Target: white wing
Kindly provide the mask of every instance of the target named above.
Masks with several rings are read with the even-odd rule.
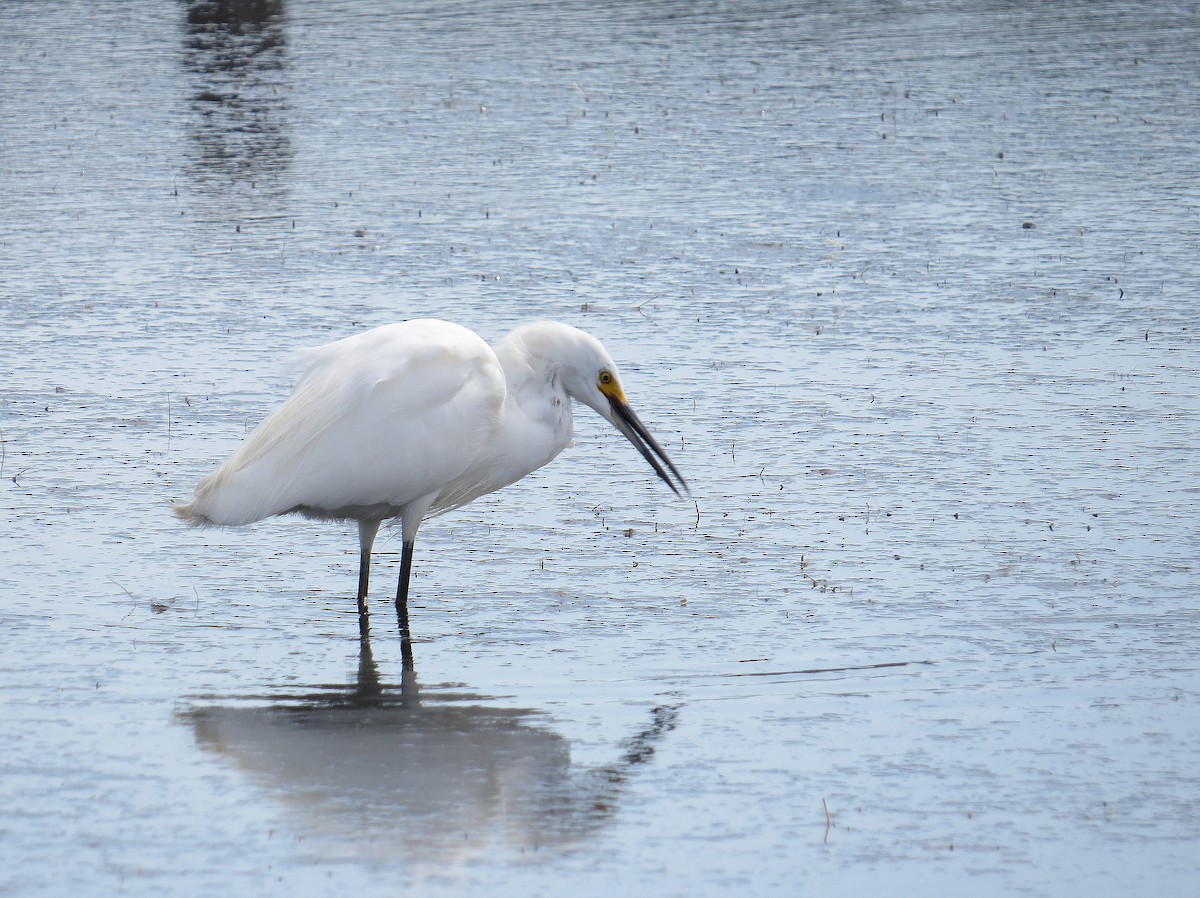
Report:
[[[378,505],[398,507],[421,497],[434,495],[487,453],[505,398],[504,375],[493,351],[479,336],[457,325],[432,319],[385,326],[304,353],[308,368],[289,399],[265,420],[220,468],[199,483],[193,503],[178,510],[192,521],[237,525],[296,510],[335,514]]]

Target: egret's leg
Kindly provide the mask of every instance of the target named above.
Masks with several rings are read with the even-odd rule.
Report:
[[[359,616],[360,634],[365,637],[369,630],[369,616],[367,599],[369,578],[370,560],[370,555],[374,540],[380,526],[380,521],[359,521],[360,563],[357,600]]]
[[[401,641],[403,670],[412,670],[414,666],[408,615],[407,603],[412,564],[414,541],[406,540],[403,544],[401,561],[396,600],[396,605]]]
[[[401,640],[403,667],[404,671],[413,671],[414,665],[407,605],[415,539],[419,525],[437,497],[438,493],[433,492],[405,504],[400,515],[402,524],[402,554],[396,600],[396,604]]]

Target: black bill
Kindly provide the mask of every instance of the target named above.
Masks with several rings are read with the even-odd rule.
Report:
[[[613,413],[613,422],[616,427],[637,449],[650,464],[661,479],[678,495],[690,492],[685,480],[658,443],[650,434],[628,404],[616,398],[608,397]]]

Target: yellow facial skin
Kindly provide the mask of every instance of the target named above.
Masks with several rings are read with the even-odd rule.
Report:
[[[627,404],[623,391],[613,374],[607,370],[602,370],[598,377],[598,388],[604,396],[611,401],[623,404]]]

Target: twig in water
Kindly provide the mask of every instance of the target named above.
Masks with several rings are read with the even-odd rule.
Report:
[[[111,577],[106,578],[124,592],[132,600],[132,606],[129,611],[122,619],[123,621],[133,614],[137,609],[138,600],[136,596],[123,586]]]
[[[137,597],[122,585],[114,579],[112,577],[108,577],[107,579],[128,595],[132,599],[137,600]]]
[[[823,843],[827,843],[830,831],[833,825],[832,816],[829,810],[826,799],[822,798],[822,803],[826,821]]]

